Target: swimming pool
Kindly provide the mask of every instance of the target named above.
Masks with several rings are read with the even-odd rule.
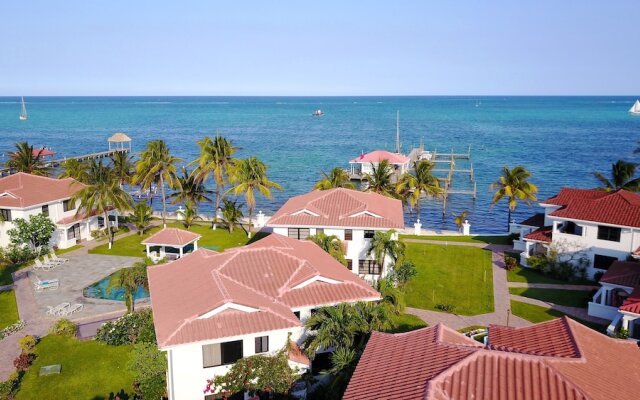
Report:
[[[84,297],[120,301],[124,301],[125,289],[119,286],[112,287],[111,290],[107,290],[112,279],[118,279],[118,271],[87,287],[83,291]],[[137,300],[149,298],[149,293],[143,286],[139,286],[134,294],[134,299]]]

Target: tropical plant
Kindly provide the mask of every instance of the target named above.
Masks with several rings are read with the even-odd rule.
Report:
[[[399,315],[404,310],[405,306],[404,293],[395,283],[393,279],[385,278],[377,280],[376,288],[381,295],[382,301],[381,299],[380,305],[388,312],[395,315]],[[381,328],[385,329],[389,327],[389,317],[384,322],[387,324]]]
[[[136,228],[139,235],[142,235],[150,227],[153,215],[153,209],[147,204],[146,200],[135,204],[129,219]]]
[[[595,172],[594,175],[596,178],[602,185],[599,189],[609,192],[622,189],[634,192],[638,192],[640,189],[640,178],[635,178],[636,172],[638,165],[637,163],[629,162],[622,160],[618,160],[616,163],[612,164],[611,171],[611,177],[608,178],[600,172]]]
[[[469,213],[466,209],[459,214],[453,214],[454,220],[454,222],[458,229],[460,232],[465,221],[466,220],[467,220]]]
[[[166,227],[166,205],[165,184],[172,187],[176,179],[176,163],[182,160],[171,155],[168,148],[163,140],[154,140],[147,143],[147,148],[140,153],[140,159],[136,164],[136,172],[133,178],[133,183],[141,185],[143,190],[147,190],[154,184],[160,187],[163,207],[162,212],[162,216],[163,226]]]
[[[80,182],[85,183],[88,181],[88,163],[72,158],[63,162],[60,167],[62,170],[58,177],[61,178],[72,178]]]
[[[25,244],[29,245],[33,249],[37,249],[42,246],[47,246],[53,233],[56,229],[56,226],[50,218],[41,213],[34,215],[30,215],[28,221],[21,218],[17,218],[13,220],[14,227],[7,232],[12,244],[19,246]]]
[[[202,216],[199,216],[196,208],[192,202],[188,201],[185,204],[185,208],[177,211],[176,214],[180,216],[182,221],[183,225],[188,229],[193,225],[196,220],[202,220]]]
[[[388,160],[384,159],[379,162],[377,167],[374,163],[371,164],[372,172],[362,175],[365,183],[365,191],[372,192],[391,197],[396,198],[397,196],[392,180],[392,167]]]
[[[511,215],[520,200],[525,202],[531,208],[531,201],[537,201],[536,194],[538,190],[536,186],[528,181],[532,174],[522,166],[517,166],[510,170],[508,166],[504,166],[502,170],[502,175],[490,186],[492,190],[498,189],[494,194],[492,201],[492,206],[496,204],[505,197],[508,201],[508,213],[507,230],[511,221]]]
[[[113,244],[113,232],[109,224],[108,214],[110,210],[115,209],[119,211],[125,211],[131,209],[132,197],[120,187],[112,168],[103,165],[101,161],[98,163],[93,163],[89,171],[88,184],[74,194],[70,200],[72,204],[80,203],[75,215],[81,215],[83,212],[85,215],[102,214],[105,222],[105,229],[108,237],[109,249],[111,249]]]
[[[66,337],[75,337],[78,327],[76,323],[64,318],[57,320],[54,324],[50,329],[49,334],[54,335]]]
[[[351,183],[349,175],[343,168],[336,167],[331,170],[329,174],[322,172],[323,178],[315,184],[314,189],[322,190],[326,190],[334,188],[338,188],[355,189],[355,185]]]
[[[239,148],[233,145],[232,141],[218,135],[214,138],[206,137],[202,140],[197,142],[200,148],[200,154],[198,159],[191,163],[198,165],[194,173],[196,179],[204,185],[208,177],[212,175],[216,184],[214,218],[211,227],[215,228],[217,221],[218,214],[217,213],[220,208],[220,202],[224,194],[224,187],[229,170],[233,163],[233,156]]]
[[[396,193],[402,197],[406,196],[408,204],[416,207],[417,216],[420,216],[420,201],[422,196],[438,196],[443,193],[438,180],[433,174],[433,163],[426,160],[422,160],[414,163],[414,174],[408,172],[402,175],[399,179],[396,185]]]
[[[303,344],[306,354],[313,358],[318,350],[333,348],[352,348],[357,333],[359,333],[363,322],[353,310],[353,305],[346,303],[341,303],[335,306],[322,307],[309,317],[305,323],[306,332],[309,332]]]
[[[388,231],[375,231],[373,238],[371,240],[369,248],[367,252],[367,256],[373,255],[374,259],[383,267],[386,259],[390,257],[392,262],[396,263],[404,258],[405,250],[405,243],[394,238],[396,231],[392,230]]]
[[[389,277],[399,288],[403,288],[409,280],[410,281],[417,273],[417,269],[414,263],[410,260],[405,259],[400,262],[396,262],[393,267],[392,271]]]
[[[150,343],[137,343],[132,349],[130,358],[127,364],[127,368],[133,375],[135,384],[134,385],[137,395],[144,399],[160,399],[166,397],[166,380],[167,362],[166,353],[159,350],[156,344]]]
[[[118,182],[121,187],[131,182],[134,169],[134,166],[132,160],[134,158],[124,151],[118,151],[111,156],[114,173]]]
[[[34,148],[28,144],[29,143],[25,141],[23,142],[16,143],[16,150],[9,153],[9,159],[6,163],[6,167],[16,171],[17,172],[23,172],[35,175],[47,176],[51,170],[51,167],[45,162],[43,157],[39,151],[34,152]]]
[[[224,222],[227,226],[230,233],[234,231],[233,230],[234,226],[238,225],[244,216],[242,210],[242,204],[237,204],[237,200],[230,200],[226,198],[223,198],[222,214]]]
[[[153,316],[151,308],[147,308],[135,312],[129,313],[113,321],[106,322],[99,327],[96,333],[95,340],[112,346],[117,346],[141,343],[146,343],[157,344],[154,327]]]
[[[327,235],[323,233],[317,233],[316,235],[310,236],[307,239],[312,241],[343,265],[347,265],[344,245],[336,235]]]
[[[140,286],[148,290],[147,267],[144,262],[136,262],[133,266],[121,269],[118,274],[116,279],[111,279],[109,285],[106,289],[108,293],[115,288],[123,288],[124,290],[125,303],[127,308],[127,312],[131,313],[135,311],[135,294]]]
[[[211,201],[207,194],[213,193],[207,189],[201,181],[197,180],[195,175],[193,173],[189,173],[185,167],[182,167],[182,176],[176,178],[173,188],[176,191],[167,197],[171,199],[173,204],[182,203],[190,203],[197,207],[198,203]]]
[[[256,205],[256,200],[255,196],[257,192],[267,198],[271,198],[271,188],[282,190],[280,185],[268,179],[267,170],[267,166],[262,162],[253,156],[246,159],[238,159],[234,161],[230,169],[229,181],[234,185],[229,191],[236,195],[244,194],[249,214],[249,223],[248,236],[251,236],[252,215]]]

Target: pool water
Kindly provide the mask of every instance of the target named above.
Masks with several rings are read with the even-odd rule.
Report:
[[[124,301],[125,292],[124,288],[117,286],[111,288],[111,290],[107,290],[112,279],[118,279],[117,272],[116,272],[93,284],[93,285],[87,287],[82,291],[85,297],[120,301]],[[149,298],[149,293],[143,286],[139,286],[134,294],[134,299],[137,300]]]

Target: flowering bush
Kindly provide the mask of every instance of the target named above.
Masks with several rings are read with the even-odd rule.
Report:
[[[34,336],[30,335],[26,335],[19,340],[19,344],[21,348],[23,353],[31,353],[35,347],[37,343],[37,339]]]
[[[98,329],[95,339],[106,344],[115,346],[128,344],[145,343],[156,343],[155,333],[151,309],[145,309],[140,311],[128,314],[114,321],[107,322]]]
[[[50,332],[51,334],[66,337],[75,337],[77,329],[77,324],[67,319],[60,319],[51,327]]]
[[[29,353],[21,353],[14,361],[13,363],[15,368],[19,371],[26,371],[30,366],[35,359],[35,354]]]
[[[0,331],[0,340],[10,335],[19,331],[24,328],[25,324],[25,322],[21,320],[13,324],[8,326],[1,330]]]

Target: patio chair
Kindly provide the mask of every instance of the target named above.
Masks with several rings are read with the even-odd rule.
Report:
[[[46,314],[48,315],[57,316],[61,315],[65,310],[66,309],[70,307],[70,303],[66,302],[64,302],[54,307],[50,306],[47,306],[47,310]]]
[[[56,290],[59,286],[59,279],[42,280],[34,274],[32,275],[36,278],[36,282],[34,282],[34,287],[36,292],[40,292],[46,289]]]
[[[69,316],[74,313],[77,312],[79,312],[83,310],[83,304],[79,303],[77,303],[72,306],[63,311],[64,312],[60,315],[63,316]]]
[[[50,254],[51,258],[51,262],[52,261],[60,263],[65,263],[69,261],[69,259],[67,258],[59,258],[55,252],[51,252]]]
[[[50,264],[43,264],[41,260],[38,258],[37,257],[34,261],[35,264],[33,268],[35,270],[39,269],[43,271],[49,271],[54,267]]]
[[[48,255],[44,255],[43,258],[43,264],[46,265],[50,265],[52,269],[61,264],[61,263],[53,261],[49,259]]]

